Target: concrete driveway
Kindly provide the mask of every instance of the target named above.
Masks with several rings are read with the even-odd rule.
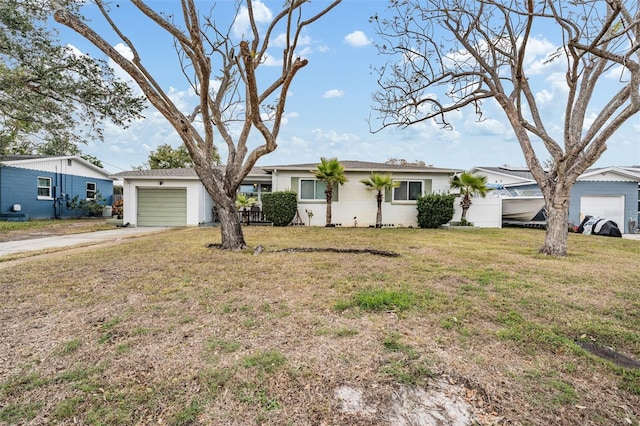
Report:
[[[66,235],[5,242],[0,243],[0,257],[21,253],[68,247],[92,245],[108,242],[139,235],[160,232],[171,228],[165,227],[136,227],[134,228],[120,228],[112,230],[100,231],[86,233]]]

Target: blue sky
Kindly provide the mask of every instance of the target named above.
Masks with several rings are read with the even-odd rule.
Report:
[[[472,107],[449,117],[455,126],[454,130],[444,130],[434,123],[429,122],[407,128],[391,128],[372,134],[367,120],[373,113],[371,109],[371,95],[377,89],[376,76],[370,68],[388,59],[380,56],[374,45],[377,36],[368,18],[374,14],[385,14],[387,0],[346,0],[327,15],[310,26],[306,32],[302,55],[310,62],[296,77],[288,95],[285,123],[280,133],[277,150],[261,159],[257,165],[270,165],[318,162],[320,157],[335,157],[339,159],[383,162],[391,158],[421,161],[434,166],[467,169],[476,166],[525,166],[523,154],[503,113],[490,102],[486,103],[485,120],[479,123]],[[151,150],[166,142],[177,147],[181,142],[173,129],[159,113],[151,107],[144,112],[146,118],[123,130],[107,123],[104,143],[92,143],[82,148],[83,152],[98,157],[110,172],[128,170],[145,162]],[[187,111],[195,104],[193,95],[179,68],[171,40],[139,14],[127,2],[121,1],[114,16],[134,43],[144,62],[172,98]],[[563,103],[558,101],[564,91],[558,63],[544,64],[543,60],[556,46],[547,33],[534,36],[535,55],[528,57],[528,75],[539,82],[535,87],[547,118],[547,128],[562,127]],[[607,150],[595,166],[640,165],[640,115],[637,115],[610,139]],[[92,46],[70,30],[57,26],[63,43],[73,45],[82,52],[99,56]],[[234,13],[233,0],[217,1],[214,12],[217,22],[228,26]],[[257,6],[266,16],[280,7],[283,0],[267,0]],[[168,10],[175,2],[158,0],[148,2],[158,10]],[[97,16],[91,6],[85,6],[84,14],[97,23]],[[205,14],[215,3],[203,0],[198,2]],[[328,0],[316,0],[310,4],[317,7],[328,4]],[[114,46],[121,42],[115,38],[109,38]],[[271,53],[276,60],[279,52],[275,48]],[[220,145],[223,161],[227,152]],[[540,154],[541,159],[549,158],[547,154]],[[101,34],[106,27],[98,25]]]

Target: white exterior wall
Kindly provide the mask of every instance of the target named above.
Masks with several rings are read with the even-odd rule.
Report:
[[[596,181],[619,182],[624,182],[635,181],[637,180],[611,171],[600,173],[594,174],[590,174],[584,177],[579,177],[577,180],[582,182],[587,181]]]
[[[338,187],[338,201],[332,201],[332,223],[344,226],[354,226],[354,217],[357,217],[357,226],[366,227],[375,225],[377,208],[376,193],[367,190],[360,180],[369,178],[370,172],[347,172],[346,175],[349,181]],[[392,224],[396,227],[417,226],[417,210],[415,201],[389,202],[385,200],[382,205],[382,224]],[[326,204],[324,200],[298,202],[298,211],[302,220],[306,225],[317,226],[325,226]],[[448,193],[450,176],[441,174],[395,173],[391,176],[396,180],[419,180],[432,179],[432,193]],[[293,190],[299,193],[299,188],[291,188],[291,177],[309,179],[313,179],[313,174],[300,171],[278,171],[273,174],[273,191]],[[314,212],[310,222],[306,213],[307,209]]]
[[[498,197],[489,197],[485,198],[479,197],[471,197],[472,204],[467,213],[467,220],[473,223],[475,227],[486,228],[502,228],[502,198]],[[462,209],[460,205],[461,198],[458,196],[454,202],[454,216],[452,220],[454,222],[459,222],[462,214]]]
[[[197,226],[202,223],[209,222],[212,220],[212,206],[213,204],[200,181],[191,179],[159,178],[153,179],[126,179],[123,186],[123,195],[125,202],[123,210],[123,223],[128,223],[132,226],[137,226],[137,188],[156,188],[160,189],[177,188],[186,188],[187,192],[187,226]]]
[[[55,173],[60,173],[75,176],[86,177],[100,179],[109,179],[106,171],[101,172],[97,169],[92,168],[72,158],[58,158],[56,159],[46,158],[34,159],[13,161],[5,162],[8,166],[25,169],[32,170]],[[71,160],[69,165],[69,159]]]
[[[492,183],[497,184],[508,185],[522,183],[526,182],[530,182],[529,180],[513,176],[506,175],[498,173],[493,173],[489,171],[483,169],[481,170],[475,170],[473,174],[477,176],[487,176],[487,183]]]

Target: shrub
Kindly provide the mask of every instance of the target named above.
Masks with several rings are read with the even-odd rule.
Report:
[[[75,216],[77,217],[81,215],[88,216],[97,216],[102,215],[102,213],[106,200],[100,193],[101,192],[97,191],[94,199],[87,200],[85,199],[80,199],[78,195],[67,201],[66,205],[67,209],[73,211]]]
[[[454,213],[454,201],[456,196],[452,194],[430,194],[418,198],[417,202],[418,218],[418,225],[422,228],[437,228],[447,223],[452,220]]]
[[[117,216],[122,216],[123,214],[123,209],[124,203],[122,199],[120,199],[115,202],[112,207],[112,215]]]
[[[273,223],[274,226],[286,226],[290,224],[294,217],[297,211],[297,193],[294,191],[282,191],[280,192],[266,193],[262,195],[262,207],[265,218]]]

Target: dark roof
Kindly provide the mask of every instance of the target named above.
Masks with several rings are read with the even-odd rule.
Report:
[[[345,168],[345,171],[370,171],[393,172],[412,171],[429,172],[452,173],[462,172],[464,170],[458,169],[448,169],[438,168],[413,164],[399,164],[399,165],[358,161],[340,161]],[[167,169],[137,170],[121,172],[110,176],[114,178],[156,178],[163,177],[172,178],[197,179],[198,177],[194,168],[181,168],[177,169]],[[254,177],[269,174],[275,170],[299,170],[310,171],[316,168],[318,163],[309,163],[307,164],[285,165],[254,167],[249,175]],[[225,168],[220,166],[221,171]]]
[[[516,167],[502,166],[500,167],[476,167],[476,168],[512,176],[533,181],[536,181],[533,175],[528,168],[524,167]],[[587,169],[584,173],[588,174],[602,170],[618,169],[619,171],[637,174],[640,173],[640,168],[636,166],[629,167],[604,167]]]
[[[476,168],[494,172],[529,180],[536,180],[528,168],[522,167],[514,167],[502,166],[500,167],[478,167]]]
[[[197,174],[193,168],[177,168],[175,169],[163,169],[141,170],[126,171],[117,173],[112,175],[114,177],[190,177],[197,178]]]
[[[461,172],[464,170],[458,169],[454,169],[436,168],[429,165],[419,165],[414,163],[398,164],[379,163],[360,161],[341,160],[340,162],[344,167],[346,171],[370,171],[393,172],[411,171],[434,172],[441,172],[452,173]],[[307,171],[315,169],[319,163],[306,163],[302,164],[286,165],[264,166],[262,168],[269,171],[276,170],[303,170]]]
[[[51,158],[56,157],[58,156],[44,155],[7,155],[3,156],[0,156],[0,161],[14,161],[27,160],[45,158]]]
[[[175,168],[173,169],[163,169],[141,170],[126,171],[111,175],[114,178],[152,178],[165,177],[182,178],[189,179],[187,178],[199,179],[194,168]],[[254,167],[249,174],[249,176],[266,175],[267,173],[260,168]],[[219,166],[220,171],[224,171],[224,167]]]

